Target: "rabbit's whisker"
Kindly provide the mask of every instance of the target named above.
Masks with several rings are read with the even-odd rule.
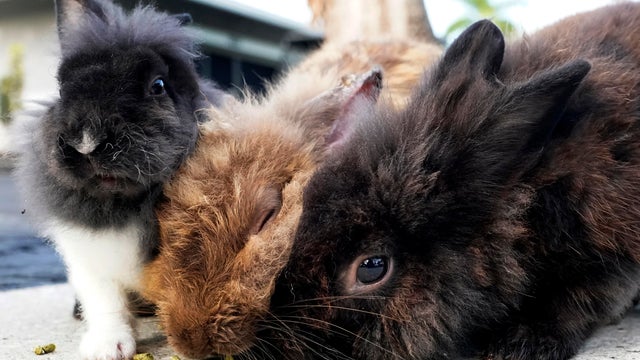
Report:
[[[345,310],[358,313],[361,313],[378,317],[378,318],[385,319],[397,322],[402,322],[402,320],[398,319],[379,313],[348,307],[344,306],[340,306],[320,304],[314,305],[290,305],[285,308],[298,308],[302,309],[309,308],[319,308],[334,309]]]
[[[335,354],[337,352],[341,357],[338,359],[343,359],[350,360],[351,358],[339,352],[335,349],[333,349],[314,340],[313,338],[321,340],[318,336],[312,333],[298,329],[294,331],[288,326],[287,322],[295,323],[291,321],[286,321],[280,318],[276,317],[272,315],[271,319],[277,321],[284,329],[277,326],[268,326],[270,329],[279,331],[287,335],[289,339],[294,339],[296,345],[300,353],[303,352],[299,345],[300,344],[322,357],[327,358],[305,342],[309,342],[319,346],[330,352]]]
[[[316,345],[330,352],[334,353],[337,351],[328,346],[320,343],[313,338],[318,338],[318,336],[309,332],[297,329],[294,333],[294,331],[290,331],[282,332],[286,335],[288,335],[288,339],[294,339],[296,344],[296,345],[300,344],[322,358],[329,359],[324,354],[320,353],[314,348],[307,343],[310,343]],[[276,327],[269,327],[270,329],[275,330],[283,330]],[[343,359],[351,359],[341,354]],[[302,350],[298,345],[298,349],[302,352]]]
[[[115,161],[117,158],[123,151],[122,149],[119,150],[113,153],[112,160],[113,161]]]
[[[270,312],[268,312],[269,318],[268,320],[261,319],[261,323],[267,326],[267,328],[283,333],[292,339],[294,339],[295,344],[299,352],[303,352],[299,344],[298,339],[295,332],[284,322],[279,318]],[[275,322],[281,326],[270,325],[275,321]]]
[[[285,358],[285,354],[276,346],[268,341],[267,340],[258,338],[257,340],[260,345],[260,349],[262,350],[263,354],[267,356],[271,359],[276,360],[276,359],[275,355],[271,355],[267,349],[267,347],[270,347],[276,351],[280,354],[281,358]]]
[[[294,324],[297,324],[309,326],[314,326],[322,330],[327,330],[338,335],[342,335],[346,334],[362,340],[366,343],[394,356],[399,359],[404,359],[392,351],[381,346],[372,341],[365,338],[360,335],[342,327],[327,321],[322,320],[310,317],[291,317],[295,319],[300,319],[300,321],[293,320],[287,319],[283,319],[283,321]],[[320,324],[314,325],[303,321],[301,320],[313,321]],[[320,325],[326,325],[329,327],[326,329]]]
[[[354,299],[369,300],[384,300],[388,299],[388,297],[376,295],[345,295],[343,296],[335,296],[319,297],[300,300],[297,300],[291,303],[297,305],[299,305],[311,302],[333,302],[337,301]],[[290,306],[289,304],[285,306]]]
[[[139,182],[140,182],[142,177],[142,173],[138,165],[136,164],[135,163],[134,168],[137,170],[138,174],[136,181]]]

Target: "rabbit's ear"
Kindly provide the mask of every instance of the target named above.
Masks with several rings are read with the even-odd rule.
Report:
[[[590,70],[590,64],[584,60],[576,60],[560,67],[540,73],[525,83],[518,86],[512,90],[509,101],[504,109],[509,117],[511,126],[516,128],[508,132],[519,138],[522,147],[521,154],[537,152],[546,145],[552,136],[561,119],[568,121],[573,120],[562,116],[569,100]]]
[[[482,131],[468,141],[468,146],[456,153],[457,165],[453,166],[459,172],[471,174],[477,179],[483,179],[478,183],[506,185],[510,181],[528,173],[538,162],[549,142],[555,134],[554,130],[560,125],[564,128],[570,128],[574,124],[560,124],[561,121],[570,122],[576,120],[572,117],[563,115],[572,96],[590,70],[590,64],[583,60],[576,60],[561,67],[543,72],[509,90],[506,96],[496,108],[495,113],[489,115],[487,125]],[[449,175],[446,181],[455,182],[455,176]],[[457,150],[449,149],[449,153],[453,153]]]
[[[438,189],[453,189],[459,199],[473,199],[477,206],[485,207],[484,203],[501,201],[505,189],[529,174],[538,164],[551,140],[560,134],[559,129],[570,131],[576,118],[567,113],[572,98],[590,69],[589,63],[583,60],[577,60],[560,67],[541,72],[523,83],[501,89],[499,94],[487,94],[487,96],[500,96],[494,101],[490,99],[480,99],[492,103],[492,109],[478,124],[478,118],[471,118],[476,127],[469,132],[460,134],[458,130],[445,129],[441,134],[436,130],[431,141],[435,151],[431,151],[424,163],[429,170],[440,170]],[[461,136],[453,142],[449,139]]]
[[[356,119],[360,118],[361,112],[366,111],[371,111],[376,103],[382,88],[382,69],[375,68],[364,74],[357,76],[353,76],[343,79],[343,82],[347,82],[346,87],[342,95],[341,107],[339,113],[326,137],[326,145],[332,147],[343,143],[351,134],[355,126]]]
[[[78,29],[86,17],[91,14],[105,21],[106,17],[104,6],[99,1],[93,0],[55,0],[56,15],[58,35],[60,42],[64,42],[66,33]]]
[[[479,75],[491,81],[499,70],[503,60],[505,44],[503,35],[497,26],[487,20],[483,20],[475,23],[470,26],[462,33],[457,38],[446,51],[440,63],[436,72],[436,80],[442,81],[452,74],[457,73],[461,73],[474,77]]]

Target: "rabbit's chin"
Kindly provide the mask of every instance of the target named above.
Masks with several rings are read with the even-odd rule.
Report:
[[[127,198],[136,198],[146,193],[156,181],[147,176],[134,174],[118,171],[99,171],[87,166],[68,167],[67,165],[60,162],[55,161],[50,163],[49,168],[49,172],[57,183],[70,190],[83,192],[91,197],[98,198],[108,198],[116,196]]]
[[[96,174],[86,177],[82,177],[72,174],[58,174],[58,180],[68,188],[86,193],[88,196],[99,199],[103,199],[115,197],[128,198],[137,198],[146,194],[151,187],[144,183],[127,177],[107,174]]]
[[[97,175],[90,181],[96,185],[88,187],[99,197],[106,196],[119,195],[129,197],[134,197],[144,193],[148,190],[147,187],[142,184],[129,179],[108,175]]]

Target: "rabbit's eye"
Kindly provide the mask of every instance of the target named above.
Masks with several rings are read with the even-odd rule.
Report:
[[[388,269],[387,265],[388,261],[386,257],[380,256],[375,256],[363,260],[360,264],[356,272],[357,280],[363,284],[370,284],[378,281],[383,278],[386,273]]]
[[[274,208],[273,208],[269,210],[268,210],[262,214],[261,219],[257,222],[258,226],[255,231],[256,234],[260,232],[265,226],[276,214],[278,209]]]
[[[149,91],[151,95],[156,96],[163,95],[165,92],[165,84],[163,79],[161,78],[156,78],[152,83]]]
[[[278,214],[282,206],[282,190],[276,187],[268,187],[263,190],[257,203],[257,207],[254,215],[252,225],[250,229],[250,234],[253,235],[260,233]]]
[[[349,294],[353,294],[370,292],[375,290],[386,283],[390,278],[393,271],[393,259],[385,255],[366,255],[356,258],[340,277],[343,283],[345,292]]]

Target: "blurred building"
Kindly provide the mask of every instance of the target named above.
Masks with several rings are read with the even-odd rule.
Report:
[[[171,13],[190,13],[195,21],[192,25],[202,41],[201,51],[207,56],[198,63],[200,73],[215,80],[224,88],[233,91],[246,85],[258,91],[263,88],[263,84],[282,70],[298,61],[309,50],[318,46],[321,40],[321,34],[301,24],[250,8],[246,6],[223,0],[142,0],[142,4],[152,2],[159,8]],[[59,49],[57,38],[53,0],[0,0],[0,76],[6,74],[9,60],[8,51],[11,44],[17,43],[23,45],[25,78],[23,97],[25,101],[48,99],[58,91],[55,76],[58,61]],[[126,8],[133,8],[140,0],[114,0]]]

